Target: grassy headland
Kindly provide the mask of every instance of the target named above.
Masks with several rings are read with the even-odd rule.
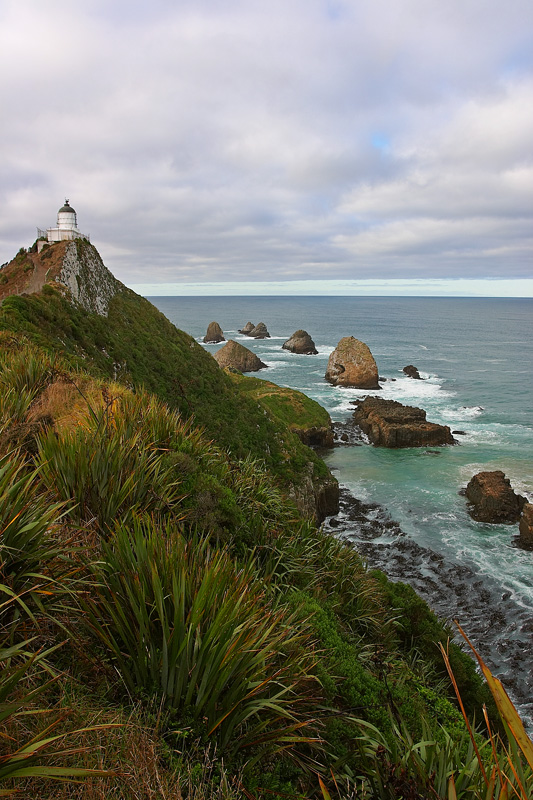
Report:
[[[457,797],[480,797],[485,783],[438,649],[449,633],[412,590],[368,571],[354,549],[334,539],[297,511],[287,489],[312,474],[317,481],[329,479],[325,467],[291,430],[303,416],[311,429],[328,422],[316,404],[264,382],[226,375],[195,341],[175,328],[148,302],[119,286],[105,318],[73,303],[61,287],[46,282],[40,293],[7,297],[0,308],[0,658],[0,792],[18,788],[22,797],[57,798],[263,798],[275,796],[389,798],[448,797],[453,773]],[[469,715],[482,719],[481,704],[489,697],[469,658],[450,644],[450,657]],[[495,758],[481,732],[475,740],[489,775]],[[520,779],[531,787],[531,775],[525,767]]]

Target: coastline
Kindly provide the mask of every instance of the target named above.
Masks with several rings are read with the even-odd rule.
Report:
[[[501,680],[516,706],[530,735],[533,731],[533,666],[530,655],[533,648],[533,622],[528,609],[523,608],[507,591],[503,593],[494,580],[480,572],[474,565],[454,564],[446,560],[444,556],[413,541],[378,503],[364,503],[340,483],[340,513],[327,518],[324,523],[325,529],[345,541],[351,542],[370,568],[380,570],[393,582],[399,581],[409,584],[439,618],[447,622],[459,621],[493,673]],[[461,647],[464,643],[459,635],[453,638]]]

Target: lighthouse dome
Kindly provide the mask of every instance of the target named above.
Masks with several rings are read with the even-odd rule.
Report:
[[[66,199],[64,205],[59,209],[58,213],[64,213],[62,212],[72,213],[76,213],[74,209],[70,205],[68,199]]]

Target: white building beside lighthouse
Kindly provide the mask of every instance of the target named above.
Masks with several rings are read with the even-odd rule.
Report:
[[[80,232],[77,228],[77,216],[75,211],[69,203],[69,199],[65,199],[65,203],[59,210],[57,216],[57,226],[49,228],[45,231],[37,228],[39,238],[45,236],[48,242],[55,242],[80,238],[90,240],[89,236]],[[39,251],[45,243],[41,241],[38,246]]]

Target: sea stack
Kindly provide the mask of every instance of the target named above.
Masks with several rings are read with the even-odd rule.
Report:
[[[259,339],[270,338],[270,335],[264,322],[260,322],[250,331],[246,334],[252,338]]]
[[[402,370],[407,376],[413,379],[422,380],[418,370],[414,365],[407,365]]]
[[[226,340],[224,336],[223,337],[223,332],[218,322],[213,321],[208,326],[206,335],[203,340],[204,343],[218,343]]]
[[[235,369],[241,372],[254,372],[267,367],[253,352],[239,343],[233,340],[229,340],[226,344],[215,353],[214,357],[221,368],[226,368]]]
[[[319,352],[316,349],[315,344],[310,335],[305,331],[299,328],[282,346],[282,348],[296,354],[311,354],[315,355]]]
[[[495,524],[510,524],[517,523],[520,519],[523,508],[526,502],[525,498],[515,493],[511,486],[510,480],[506,478],[503,471],[497,470],[495,471],[482,471],[473,476],[467,485],[465,493],[469,502],[468,510],[472,518],[476,521]]]
[[[380,389],[378,381],[378,371],[376,363],[367,345],[352,336],[342,338],[330,356],[328,362],[325,379],[334,385],[339,386],[367,389]]]
[[[254,325],[251,321],[248,321],[243,328],[238,331],[240,333],[247,335],[253,330],[255,326]]]

